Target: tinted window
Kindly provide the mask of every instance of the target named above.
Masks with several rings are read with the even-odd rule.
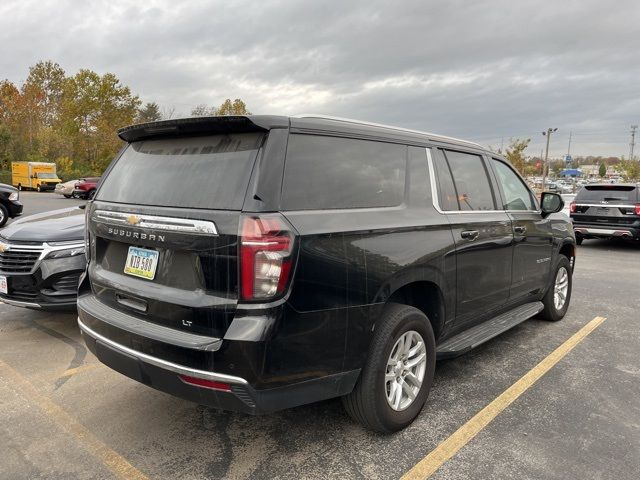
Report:
[[[477,155],[453,151],[445,151],[446,158],[452,173],[459,203],[461,211],[482,210],[494,210],[495,208],[492,192],[482,158]]]
[[[638,197],[637,188],[633,186],[617,185],[593,185],[584,187],[577,193],[576,202],[587,203],[599,203],[605,201],[610,203],[627,204],[636,204]]]
[[[502,187],[505,198],[505,203],[503,207],[506,210],[537,210],[529,190],[515,172],[507,165],[503,162],[492,158],[493,165],[496,171],[497,177]]]
[[[379,142],[313,135],[292,135],[289,140],[286,159],[283,192],[283,208],[291,210],[398,206],[404,200],[407,146]]]
[[[247,133],[203,137],[149,140],[131,143],[103,181],[97,198],[101,200],[142,205],[171,206],[196,208],[240,210],[242,206],[256,154],[263,134]]]
[[[450,169],[444,157],[440,151],[434,151],[434,161],[438,182],[438,193],[440,206],[443,211],[455,211],[460,209]]]

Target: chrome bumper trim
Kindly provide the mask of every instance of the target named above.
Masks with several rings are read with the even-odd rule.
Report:
[[[42,307],[41,305],[37,303],[29,302],[18,301],[0,297],[0,303],[2,303],[14,306],[28,308],[41,309]]]
[[[583,233],[597,235],[607,235],[622,236],[627,235],[632,236],[632,232],[627,229],[610,229],[586,227],[574,227],[574,231],[579,233]]]
[[[135,357],[141,361],[179,374],[210,380],[233,384],[248,385],[248,382],[244,378],[224,374],[194,369],[170,362],[129,348],[113,341],[96,332],[87,326],[78,318],[78,324],[82,333],[102,342],[114,349],[131,356]]]

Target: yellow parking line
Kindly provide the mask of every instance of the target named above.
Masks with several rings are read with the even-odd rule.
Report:
[[[10,380],[19,390],[17,391],[27,399],[35,404],[46,414],[62,428],[73,435],[80,444],[90,453],[104,464],[117,478],[142,480],[148,477],[130,464],[127,460],[98,439],[94,434],[50,399],[41,393],[23,376],[0,359],[0,376]]]
[[[103,364],[97,363],[93,363],[91,364],[87,364],[79,366],[74,368],[68,369],[60,375],[60,378],[72,376],[82,372],[96,368],[102,365]]]
[[[607,319],[603,317],[596,317],[571,337],[473,417],[448,438],[441,443],[416,465],[403,475],[402,480],[425,479],[429,477],[434,473],[447,461],[451,458],[505,409],[533,385],[595,329]]]

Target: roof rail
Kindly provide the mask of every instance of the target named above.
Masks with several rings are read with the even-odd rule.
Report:
[[[443,139],[463,143],[470,144],[486,150],[485,147],[477,143],[453,137],[428,132],[393,126],[371,122],[339,117],[320,114],[300,114],[291,116],[294,118],[316,118],[320,119],[331,120],[360,125],[372,126],[410,133],[415,133],[429,136],[434,139]]]

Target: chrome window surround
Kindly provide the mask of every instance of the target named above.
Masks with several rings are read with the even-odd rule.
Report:
[[[5,273],[12,275],[21,275],[32,274],[39,268],[40,264],[51,252],[76,248],[85,247],[84,240],[78,241],[78,240],[63,242],[45,242],[39,245],[28,245],[14,244],[0,239],[0,243],[8,247],[7,251],[11,251],[27,253],[40,253],[40,255],[29,272],[4,272]],[[0,268],[0,273],[4,273],[1,269]]]
[[[78,324],[83,334],[105,343],[116,350],[122,353],[130,355],[144,362],[178,374],[216,381],[233,384],[248,385],[247,380],[235,376],[190,368],[161,359],[132,349],[116,342],[94,331],[86,325],[78,318]]]
[[[218,231],[214,223],[210,221],[158,216],[111,211],[97,210],[93,214],[93,219],[105,223],[120,226],[138,227],[182,233],[217,235]],[[133,223],[129,223],[132,218],[137,221]]]
[[[441,209],[439,202],[439,193],[437,185],[435,170],[431,153],[431,148],[427,147],[426,151],[429,174],[432,193],[432,200],[434,208],[441,214],[472,214],[495,213],[536,213],[540,214],[542,210],[506,210],[502,209],[498,210],[457,210],[445,211]]]

